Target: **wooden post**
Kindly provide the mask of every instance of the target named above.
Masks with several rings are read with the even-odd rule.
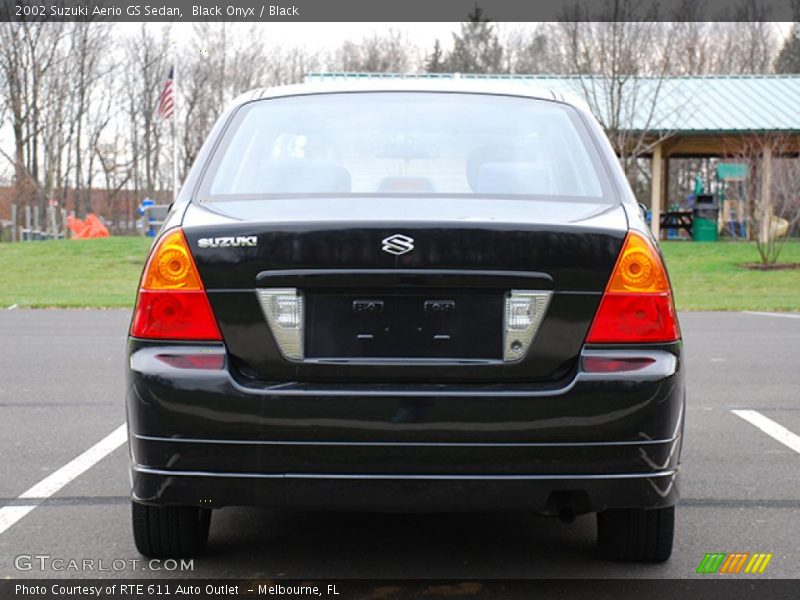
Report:
[[[772,209],[771,204],[772,156],[772,148],[768,143],[764,148],[763,159],[763,163],[761,175],[761,194],[759,210],[761,219],[759,229],[759,242],[762,244],[768,244],[771,236]]]
[[[51,234],[51,239],[58,239],[58,234],[56,214],[56,207],[52,205],[48,206],[49,216],[49,227]]]
[[[668,211],[670,210],[669,163],[668,151],[665,146],[662,150],[662,170],[661,177],[662,181],[661,212]],[[681,232],[680,230],[676,233],[680,236]]]
[[[750,153],[748,157],[748,173],[745,190],[746,198],[745,212],[746,234],[745,238],[749,243],[755,239],[754,230],[756,223],[756,218],[758,214],[760,198],[756,198],[757,187],[755,183],[761,172],[754,153]]]
[[[654,148],[651,164],[651,171],[652,175],[651,186],[651,231],[657,240],[660,236],[660,220],[662,201],[663,184],[662,175],[662,143],[658,142]]]
[[[27,239],[29,242],[31,239],[31,206],[26,204],[25,209],[25,235],[22,236],[22,239]]]
[[[11,204],[11,215],[12,229],[11,238],[12,242],[16,242],[18,233],[18,208],[16,203]]]

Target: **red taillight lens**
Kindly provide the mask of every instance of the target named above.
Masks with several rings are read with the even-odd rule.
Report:
[[[606,294],[602,300],[587,340],[590,343],[641,342],[668,342],[677,340],[679,336],[678,328],[671,297],[669,293],[663,294]]]
[[[139,338],[209,341],[218,341],[222,339],[207,297],[181,228],[176,228],[163,236],[152,252],[144,272],[131,327],[131,336]]]
[[[140,290],[131,330],[131,335],[140,338],[194,340],[222,340],[207,298],[204,291],[156,291]]]
[[[586,343],[671,342],[681,338],[666,271],[656,250],[644,236],[631,232],[626,239],[587,337]]]

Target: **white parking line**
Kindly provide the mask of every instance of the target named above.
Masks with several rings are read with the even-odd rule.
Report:
[[[800,454],[800,437],[778,423],[756,411],[752,410],[732,410],[732,413],[750,423],[770,436],[796,452]]]
[[[800,314],[786,313],[763,312],[753,311],[742,311],[743,314],[747,314],[761,316],[781,317],[786,318],[800,319]]]
[[[21,494],[16,500],[22,500],[31,499],[29,504],[9,506],[0,508],[0,534],[1,534],[33,510],[47,498],[51,496],[71,481],[79,476],[127,441],[127,429],[124,423],[93,446],[65,465]]]

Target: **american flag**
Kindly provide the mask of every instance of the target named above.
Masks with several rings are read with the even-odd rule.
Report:
[[[174,115],[175,109],[175,97],[174,74],[174,66],[170,66],[166,80],[164,81],[163,88],[158,100],[157,115],[164,119],[169,119]]]

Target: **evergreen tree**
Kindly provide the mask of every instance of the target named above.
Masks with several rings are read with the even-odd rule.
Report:
[[[467,16],[469,20],[461,25],[460,34],[453,34],[453,48],[446,62],[447,69],[452,72],[465,73],[496,73],[505,71],[503,62],[504,52],[497,35],[494,24],[485,16],[483,10],[476,5],[474,11]]]
[[[800,23],[795,22],[776,60],[775,67],[776,72],[781,73],[800,73]]]
[[[429,73],[439,73],[447,71],[447,67],[445,57],[438,38],[435,42],[433,50],[426,58],[425,67],[425,71]]]

